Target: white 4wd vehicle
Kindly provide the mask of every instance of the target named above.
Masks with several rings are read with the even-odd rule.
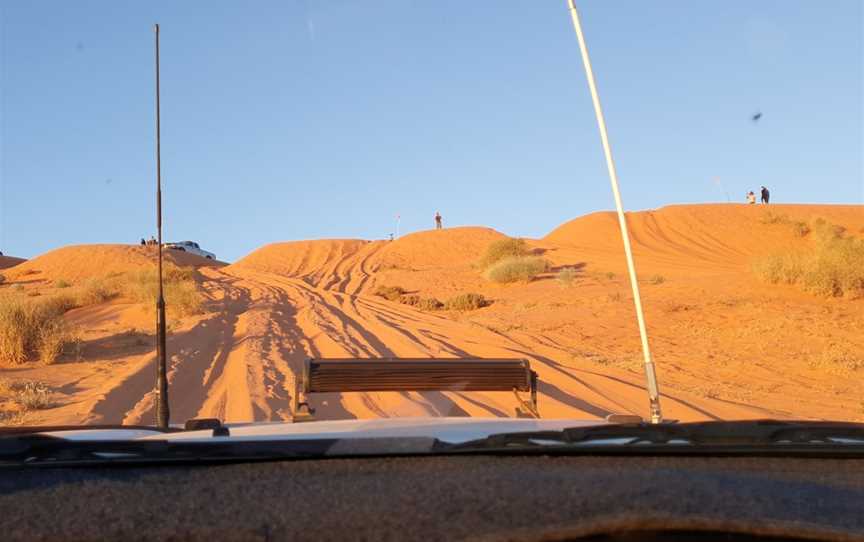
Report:
[[[208,259],[215,260],[215,254],[201,249],[198,243],[190,241],[180,241],[182,242],[168,243],[165,246],[166,248],[191,253]]]

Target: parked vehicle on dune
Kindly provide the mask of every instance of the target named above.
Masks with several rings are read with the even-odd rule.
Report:
[[[201,249],[198,243],[191,241],[180,241],[182,242],[166,243],[165,248],[186,252],[200,256],[208,259],[215,260],[215,254]]]

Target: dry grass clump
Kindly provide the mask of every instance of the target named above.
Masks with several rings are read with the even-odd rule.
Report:
[[[10,399],[19,405],[24,411],[45,409],[52,406],[50,399],[51,389],[43,382],[28,380],[18,381],[0,380],[0,399]]]
[[[416,294],[407,294],[404,288],[397,286],[389,286],[379,285],[372,294],[388,300],[411,306],[424,311],[433,311],[443,309],[445,304],[435,298],[422,298]]]
[[[578,363],[586,360],[607,367],[615,367],[633,372],[638,372],[644,369],[643,362],[641,358],[633,356],[626,356],[622,357],[614,356],[610,357],[601,353],[588,351],[580,351],[576,352],[571,352],[571,358]]]
[[[864,296],[864,241],[856,239],[843,239],[821,248],[814,256],[809,267],[803,277],[803,284],[806,289],[820,295],[837,297],[844,296],[855,298]]]
[[[779,253],[767,256],[755,262],[753,268],[757,276],[770,283],[798,284],[804,289],[818,295],[838,297],[844,296],[854,298],[864,296],[864,240],[844,236],[844,229],[818,218],[812,223],[814,247],[807,251]]]
[[[101,303],[116,297],[122,297],[151,306],[155,305],[158,292],[158,277],[156,266],[132,272],[90,278],[78,287],[73,288],[69,295],[74,307],[83,307]],[[163,267],[163,291],[168,311],[180,315],[196,314],[201,312],[202,298],[198,290],[195,269],[168,264]]]
[[[202,309],[203,299],[197,287],[196,272],[193,268],[180,267],[172,265],[163,267],[163,293],[168,311],[178,315],[188,315],[199,314]],[[156,267],[145,269],[112,279],[115,283],[115,287],[121,295],[154,307],[158,294],[158,278]]]
[[[37,352],[39,360],[45,364],[53,364],[64,352],[64,351],[76,341],[76,337],[67,324],[62,318],[49,321],[40,327],[37,345]]]
[[[435,298],[421,298],[415,306],[420,310],[427,311],[432,311],[441,310],[445,305],[439,300]]]
[[[5,296],[0,302],[0,364],[19,364],[31,359],[37,358],[46,363],[54,362],[67,344],[72,341],[72,334],[63,317],[64,313],[75,305],[71,299],[65,296],[58,296],[47,298],[33,299]]]
[[[540,274],[546,272],[549,266],[548,262],[544,259],[540,257],[524,256],[516,256],[503,259],[494,264],[485,271],[485,275],[488,280],[498,283],[528,282]]]
[[[792,229],[795,234],[800,237],[805,237],[810,233],[811,229],[809,225],[805,222],[801,221],[797,221],[792,223]]]
[[[24,410],[39,410],[51,407],[50,396],[50,389],[45,383],[34,381],[26,381],[16,386],[14,398]]]
[[[444,304],[444,309],[449,310],[464,311],[475,310],[487,306],[489,303],[483,295],[475,293],[465,293],[449,298]]]
[[[78,340],[64,318],[64,313],[73,308],[98,304],[119,295],[154,307],[158,289],[156,268],[112,277],[90,279],[79,286],[63,288],[63,292],[49,296],[25,297],[13,294],[5,295],[0,298],[0,364],[17,364],[37,359],[47,364],[52,363]],[[200,313],[203,298],[198,290],[193,269],[166,266],[165,270],[164,293],[169,312],[181,315]]]
[[[412,306],[417,306],[421,300],[421,296],[414,294],[409,295],[404,295],[399,298],[399,303]]]
[[[88,306],[98,304],[106,301],[120,294],[118,285],[109,285],[105,279],[97,278],[91,278],[77,288],[75,294],[76,306]]]
[[[506,258],[521,257],[528,256],[531,252],[525,241],[521,239],[508,238],[493,242],[488,246],[484,254],[478,262],[478,266],[483,269],[487,269],[494,264]]]
[[[487,248],[485,253],[478,262],[478,266],[484,269],[484,274],[488,280],[500,283],[507,283],[523,281],[529,281],[539,274],[547,271],[549,266],[548,262],[542,258],[530,255],[531,251],[523,239],[508,238],[493,242]]]
[[[760,219],[760,223],[768,225],[769,224],[784,224],[789,222],[788,216],[784,214],[776,214],[771,211],[767,211]]]
[[[666,281],[665,277],[664,276],[659,274],[654,274],[656,275],[651,276],[649,280],[651,284],[657,285],[662,284]]]
[[[811,227],[815,234],[817,241],[824,243],[844,236],[846,229],[844,226],[830,223],[825,219],[821,217],[816,217],[811,220]]]
[[[844,374],[864,370],[864,356],[859,352],[857,353],[847,346],[832,344],[827,348],[817,357],[810,360],[809,365],[811,368],[824,370],[835,373]]]
[[[810,254],[802,252],[781,252],[764,257],[754,262],[753,269],[756,274],[765,281],[774,284],[780,283],[789,284],[794,284],[800,280],[809,264]]]
[[[560,269],[556,276],[556,280],[563,286],[567,287],[571,286],[576,279],[578,275],[578,273],[576,269],[572,267],[567,267]]]
[[[391,286],[379,285],[373,293],[373,295],[385,298],[390,301],[398,302],[406,292],[403,287],[395,286]]]
[[[2,274],[0,274],[0,284],[1,284],[5,283],[6,279],[6,277]]]
[[[18,411],[9,412],[5,411],[0,411],[0,426],[4,426],[8,427],[13,426],[20,426],[25,425],[26,421],[25,413]]]

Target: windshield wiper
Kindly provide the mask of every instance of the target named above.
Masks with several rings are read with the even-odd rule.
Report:
[[[534,451],[545,453],[556,451],[641,453],[648,452],[697,454],[706,453],[808,453],[864,456],[864,424],[841,422],[826,422],[756,420],[749,421],[647,424],[643,423],[576,427],[555,431],[533,431],[495,434],[487,437],[450,446],[449,452]]]
[[[758,420],[751,421],[649,424],[645,423],[609,424],[569,428],[558,431],[532,431],[494,434],[484,438],[458,443],[448,442],[429,437],[316,438],[259,440],[221,436],[220,428],[213,427],[213,436],[204,440],[173,440],[167,433],[165,438],[78,440],[37,433],[0,434],[0,467],[45,466],[78,466],[116,464],[202,464],[338,457],[479,453],[648,454],[723,455],[787,455],[825,457],[864,457],[864,423]]]
[[[256,461],[315,457],[324,457],[339,439],[333,439],[234,441],[227,439],[215,439],[208,441],[135,440],[70,440],[54,436],[31,434],[0,437],[0,466],[47,466],[103,464],[203,463]]]

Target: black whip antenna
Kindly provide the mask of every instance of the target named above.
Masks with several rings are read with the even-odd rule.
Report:
[[[166,327],[165,304],[163,292],[163,271],[162,267],[163,254],[162,231],[161,180],[160,118],[160,77],[159,54],[159,25],[155,23],[155,73],[156,115],[156,183],[157,253],[158,291],[156,305],[157,345],[156,384],[157,401],[156,406],[156,423],[159,428],[168,428],[170,415],[168,396],[166,346]]]

